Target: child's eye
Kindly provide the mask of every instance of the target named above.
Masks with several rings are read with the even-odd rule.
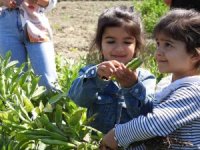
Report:
[[[114,40],[110,40],[106,42],[109,44],[112,44],[116,42]]]
[[[129,45],[133,43],[130,41],[124,41],[124,43]]]
[[[156,43],[157,47],[161,44],[157,41]]]
[[[171,47],[173,46],[169,43],[165,43],[165,46],[167,47]]]

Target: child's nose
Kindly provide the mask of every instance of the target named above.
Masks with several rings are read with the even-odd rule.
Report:
[[[160,48],[158,46],[155,52],[155,56],[162,56],[163,54],[163,50]]]
[[[117,44],[115,48],[117,51],[123,51],[123,49],[124,49],[122,44]]]

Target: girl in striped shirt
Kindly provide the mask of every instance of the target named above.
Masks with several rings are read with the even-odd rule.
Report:
[[[153,108],[152,112],[147,114],[147,116],[140,115],[140,116],[126,123],[117,125],[105,135],[101,143],[102,149],[109,148],[114,150],[120,146],[124,148],[130,148],[132,144],[136,143],[157,137],[166,137],[170,143],[167,149],[182,149],[186,150],[188,149],[195,150],[200,149],[200,75],[200,13],[193,10],[174,9],[167,13],[154,28],[154,35],[157,45],[157,49],[155,55],[159,70],[162,73],[172,73],[172,82],[166,87],[156,94],[156,99],[152,102]]]

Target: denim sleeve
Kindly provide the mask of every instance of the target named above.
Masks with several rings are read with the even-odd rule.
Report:
[[[137,70],[138,76],[138,83],[137,83],[133,86],[130,88],[123,88],[122,90],[124,97],[128,113],[133,118],[140,114],[145,115],[149,112],[151,112],[153,107],[152,100],[154,99],[155,95],[156,80],[154,76],[148,71],[143,69],[139,69]]]
[[[82,68],[79,72],[79,77],[73,81],[73,82],[69,90],[68,95],[76,104],[82,107],[86,107],[87,108],[97,100],[97,95],[108,83],[108,81],[101,80],[97,75],[97,66],[90,66],[92,65]]]

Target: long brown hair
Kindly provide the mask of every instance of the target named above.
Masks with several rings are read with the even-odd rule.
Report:
[[[142,24],[139,15],[134,11],[133,7],[120,6],[118,7],[114,7],[107,9],[99,16],[96,32],[96,34],[91,45],[90,50],[91,51],[95,49],[98,49],[100,52],[102,49],[102,45],[101,47],[102,41],[102,37],[106,28],[109,27],[124,27],[128,34],[129,34],[134,36],[136,40],[136,55],[143,45],[144,38],[142,30]]]

